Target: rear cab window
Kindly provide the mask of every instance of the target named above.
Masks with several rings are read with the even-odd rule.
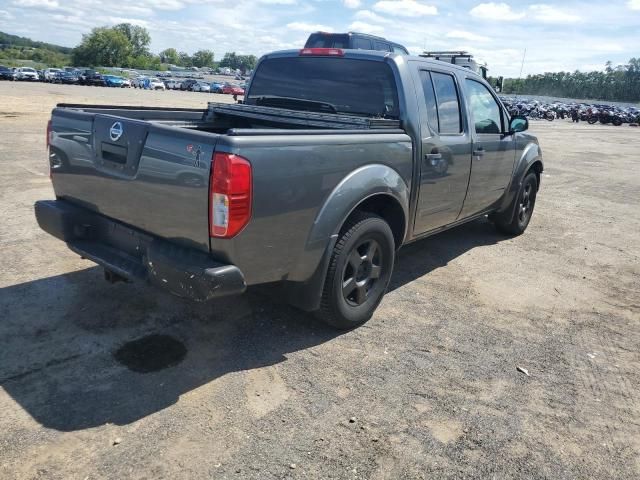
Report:
[[[254,75],[245,103],[249,104],[325,112],[357,115],[380,118],[398,119],[400,115],[397,87],[392,69],[387,63],[382,61],[336,57],[312,57],[299,56],[267,58],[260,63]]]

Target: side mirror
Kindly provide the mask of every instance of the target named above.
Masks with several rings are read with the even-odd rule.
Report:
[[[510,133],[514,133],[526,131],[529,126],[527,118],[523,116],[515,116],[511,118],[509,128]]]

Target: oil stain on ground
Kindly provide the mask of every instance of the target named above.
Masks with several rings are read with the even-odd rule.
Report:
[[[118,349],[114,354],[115,359],[132,371],[140,373],[148,373],[158,371],[179,364],[186,356],[187,350],[184,344],[178,340],[170,336],[166,335],[153,334],[128,342]]]

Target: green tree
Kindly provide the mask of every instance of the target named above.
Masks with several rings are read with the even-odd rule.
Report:
[[[228,67],[234,69],[239,69],[244,72],[251,70],[255,68],[257,62],[257,58],[253,55],[238,55],[234,52],[227,52],[224,56],[220,63],[220,67]]]
[[[168,48],[159,53],[159,55],[161,62],[169,64],[178,65],[180,61],[179,54],[175,48]]]
[[[239,57],[239,68],[244,72],[255,69],[256,64],[257,60],[256,56],[252,55],[243,55]]]
[[[193,66],[200,67],[213,67],[214,63],[214,52],[207,50],[199,50],[193,54],[192,58]]]
[[[192,60],[190,56],[185,52],[181,52],[177,55],[179,60],[177,64],[181,66],[191,66],[192,64]]]
[[[107,27],[100,27],[92,29],[91,33],[83,35],[81,44],[73,50],[72,59],[75,66],[121,66],[126,65],[127,61],[132,54],[132,47],[131,43],[126,35],[120,31]]]
[[[506,79],[504,85],[504,93],[510,93],[554,96],[581,99],[593,99],[636,102],[640,101],[640,59],[632,58],[626,64],[614,66],[611,62],[606,62],[604,71],[580,72],[558,72],[530,75],[523,79]]]
[[[123,23],[112,27],[116,31],[120,32],[126,36],[131,46],[131,54],[135,57],[137,57],[149,55],[149,47],[151,40],[150,34],[148,32],[144,27],[127,23]]]
[[[238,60],[237,56],[235,52],[227,52],[224,56],[220,63],[220,67],[226,67],[234,69],[240,68],[238,66]]]

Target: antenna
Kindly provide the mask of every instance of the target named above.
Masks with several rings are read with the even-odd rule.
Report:
[[[526,54],[527,49],[525,47],[522,59],[521,67],[519,75],[518,80],[520,80],[522,76],[523,68],[525,60]],[[516,92],[515,100],[517,100],[518,96],[518,92]]]

